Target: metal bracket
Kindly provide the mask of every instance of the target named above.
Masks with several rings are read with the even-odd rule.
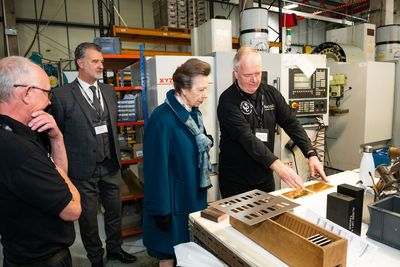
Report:
[[[5,34],[8,35],[16,36],[18,32],[16,27],[6,26],[5,29]]]
[[[264,192],[260,190],[254,190],[240,194],[214,202],[209,205],[235,218],[248,225],[253,225],[280,214],[281,214],[300,205],[280,196],[275,196]]]

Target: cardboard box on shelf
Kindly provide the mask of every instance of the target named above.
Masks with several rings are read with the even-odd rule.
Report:
[[[140,228],[142,220],[142,205],[137,202],[128,202],[130,203],[125,203],[122,205],[121,222],[121,227],[123,231],[128,231]]]
[[[134,144],[133,147],[133,151],[134,159],[141,158],[143,157],[143,144]]]
[[[143,194],[144,190],[144,185],[142,181],[135,174],[130,168],[123,168],[122,171],[122,182],[120,187],[121,193],[122,196],[126,196],[133,195]]]

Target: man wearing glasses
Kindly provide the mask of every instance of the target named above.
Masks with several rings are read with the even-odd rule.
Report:
[[[78,219],[81,213],[80,194],[67,175],[68,171],[68,164],[63,135],[57,126],[52,116],[43,110],[50,104],[49,96],[51,92],[49,78],[41,68],[23,57],[4,57],[0,62],[0,233],[4,256],[3,261],[3,267],[30,266],[46,266],[50,267],[73,266],[69,249],[75,239],[75,234],[73,222]],[[50,142],[50,152],[46,148],[44,139]]]
[[[81,43],[75,50],[75,61],[78,72],[78,78],[71,83],[54,90],[51,111],[64,136],[69,163],[69,175],[82,196],[82,214],[79,220],[80,231],[83,243],[93,267],[104,266],[103,260],[104,250],[99,236],[97,216],[99,198],[105,210],[104,218],[106,241],[107,258],[117,260],[126,263],[134,262],[137,258],[121,249],[122,242],[121,231],[121,214],[120,183],[121,179],[120,166],[120,152],[117,131],[117,100],[115,91],[112,86],[98,82],[103,73],[103,57],[99,46],[92,43]]]

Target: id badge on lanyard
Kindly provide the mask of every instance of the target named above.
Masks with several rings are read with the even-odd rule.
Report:
[[[269,133],[268,129],[266,129],[256,128],[255,135],[260,141],[264,142],[268,142],[268,139]]]
[[[107,125],[106,122],[101,122],[95,125],[95,131],[96,135],[101,135],[99,134],[107,133],[108,131]]]

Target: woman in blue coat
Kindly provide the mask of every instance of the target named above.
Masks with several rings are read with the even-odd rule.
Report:
[[[176,69],[173,75],[174,89],[167,92],[165,103],[157,107],[152,114],[144,133],[144,181],[145,185],[144,194],[143,227],[143,240],[149,255],[159,259],[159,266],[175,266],[174,246],[189,241],[188,217],[189,213],[204,209],[207,205],[207,189],[211,186],[209,176],[211,165],[209,159],[209,151],[213,142],[206,136],[201,114],[198,108],[203,102],[207,98],[210,68],[209,64],[198,59],[190,59]]]

